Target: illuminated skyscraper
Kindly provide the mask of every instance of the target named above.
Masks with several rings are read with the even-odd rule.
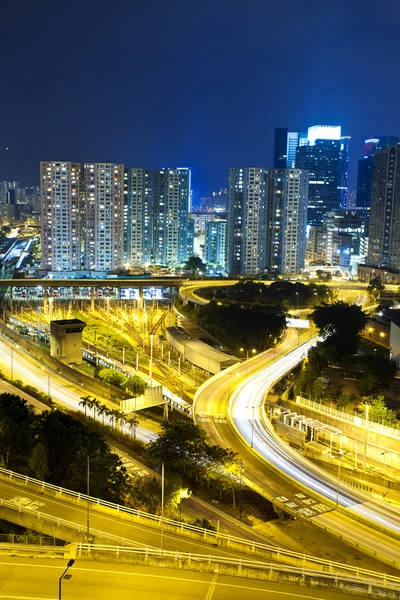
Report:
[[[126,251],[125,258],[126,262],[131,265],[141,265],[151,262],[152,220],[153,188],[153,174],[150,170],[139,168],[126,168],[124,174],[124,234]]]
[[[307,207],[308,197],[308,172],[297,169],[273,169],[269,171],[268,186],[267,237],[267,268],[270,273],[275,272],[285,274],[300,273],[304,267],[306,247]]]
[[[266,267],[267,185],[268,169],[253,167],[241,167],[229,169],[228,204],[227,253],[228,271],[233,274],[254,274],[263,273]]]
[[[152,251],[154,262],[171,266],[176,266],[185,262],[188,257],[188,223],[189,201],[191,194],[191,170],[187,168],[168,168],[155,171],[154,176],[154,206],[153,210],[154,222]]]
[[[226,256],[227,250],[226,241],[227,223],[226,219],[222,219],[218,217],[215,220],[206,222],[205,242],[203,260],[208,266],[210,268],[214,269],[218,267],[225,271],[226,267]]]
[[[394,271],[400,272],[400,145],[395,145],[376,153],[374,157],[374,165],[372,177],[372,187],[370,215],[368,258],[368,265]]]
[[[374,164],[374,156],[376,152],[383,150],[391,146],[396,145],[400,142],[400,138],[396,136],[382,136],[378,138],[369,138],[365,140],[364,151],[364,157],[358,163],[357,186],[357,191],[356,204],[357,208],[369,209],[371,201],[372,175]]]
[[[92,270],[102,270],[109,271],[123,266],[123,249],[124,233],[123,212],[124,206],[123,202],[124,192],[124,168],[123,164],[103,163],[85,163],[83,169],[83,189],[85,224],[84,254],[86,268]]]
[[[307,133],[292,132],[287,128],[276,128],[275,131],[274,156],[274,168],[284,169],[285,168],[295,168],[296,154],[297,147],[307,144]]]
[[[40,166],[41,227],[42,263],[42,269],[53,271],[68,271],[81,269],[82,239],[80,169],[80,163],[61,161],[41,161]]]
[[[322,222],[325,213],[338,208],[338,196],[341,148],[341,128],[334,126],[313,126],[308,129],[308,145],[297,148],[296,161],[296,168],[309,171],[308,214],[307,220],[311,224]]]

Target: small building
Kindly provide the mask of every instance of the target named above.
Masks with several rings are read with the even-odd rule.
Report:
[[[215,349],[204,342],[192,336],[181,327],[166,327],[166,337],[168,345],[178,351],[182,358],[187,361],[209,373],[214,374],[218,373],[228,367],[240,362],[238,358]]]
[[[51,356],[67,364],[71,363],[82,364],[82,330],[86,327],[86,323],[78,319],[67,319],[63,320],[54,320],[50,322],[50,352]]]

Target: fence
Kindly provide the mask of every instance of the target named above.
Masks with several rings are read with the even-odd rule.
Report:
[[[240,551],[268,557],[277,561],[295,563],[299,565],[311,565],[323,571],[338,572],[369,576],[373,573],[376,579],[389,576],[362,569],[349,565],[295,552],[274,546],[209,530],[158,516],[91,497],[88,500],[96,505],[111,508],[121,515],[125,514],[143,518],[147,520],[146,525],[154,525],[159,529],[163,525],[165,529],[174,533],[193,537],[193,533],[199,535],[203,541],[211,543],[223,543]],[[0,468],[0,476],[8,480],[18,482],[23,485],[31,484],[43,490],[48,489],[58,494],[87,501],[88,497],[83,494],[44,482]],[[70,522],[41,512],[18,506],[8,501],[1,500],[0,504],[27,514],[34,514],[39,518],[44,518],[59,525],[65,526],[83,533],[87,531],[85,526]],[[140,546],[144,548],[148,548],[145,544],[141,544],[100,531],[91,528],[90,533],[96,537],[116,542],[124,546]]]
[[[85,544],[76,544],[76,556],[81,559],[110,560],[110,556],[120,562],[140,564],[148,566],[160,566],[187,570],[198,571],[262,580],[275,581],[328,589],[333,588],[340,591],[353,593],[365,597],[387,598],[400,599],[400,578],[383,574],[365,571],[347,575],[341,575],[331,572],[324,572],[303,567],[295,567],[278,564],[272,562],[268,563],[251,560],[231,558],[226,556],[215,556],[190,553],[164,551],[156,549],[136,549]]]
[[[364,429],[368,428],[368,431],[375,432],[395,439],[400,440],[400,430],[377,423],[369,420],[367,421],[360,417],[352,415],[318,403],[300,396],[296,396],[296,403],[320,412],[328,415],[334,418],[342,420]]]

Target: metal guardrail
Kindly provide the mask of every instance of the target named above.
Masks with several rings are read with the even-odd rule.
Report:
[[[400,430],[380,424],[370,420],[367,421],[363,418],[351,415],[342,411],[326,406],[300,396],[296,396],[296,403],[301,405],[323,413],[338,419],[346,421],[354,425],[364,429],[368,428],[368,431],[377,433],[400,440]]]
[[[89,501],[93,503],[111,508],[121,513],[125,513],[144,518],[156,523],[161,527],[162,523],[174,526],[177,535],[185,531],[201,534],[205,540],[225,541],[245,546],[253,551],[257,550],[261,552],[269,553],[276,555],[277,559],[285,557],[306,563],[311,563],[319,566],[321,570],[325,569],[336,572],[363,574],[367,577],[373,577],[377,579],[385,578],[400,583],[400,578],[392,578],[388,575],[345,564],[291,551],[284,548],[232,536],[165,518],[155,515],[95,498],[89,496]],[[6,476],[9,481],[15,480],[35,485],[43,489],[49,489],[61,495],[70,496],[87,501],[88,497],[86,495],[13,472],[0,467],[0,475]],[[86,532],[86,527],[41,512],[18,506],[8,501],[0,500],[0,504],[16,510],[30,514],[36,514],[38,518],[44,518],[57,524],[76,529],[81,532]],[[145,548],[151,548],[145,545],[121,538],[91,528],[90,533],[101,539],[115,540],[125,546],[131,546],[136,545]]]
[[[240,569],[244,568],[255,569],[267,572],[274,572],[313,577],[333,582],[339,586],[341,583],[362,584],[368,587],[372,587],[400,592],[400,577],[396,577],[377,573],[378,579],[374,578],[375,573],[358,571],[351,575],[339,575],[334,572],[321,571],[303,567],[296,567],[269,562],[269,563],[251,560],[231,558],[226,556],[217,556],[192,553],[176,552],[154,549],[139,549],[133,548],[105,546],[89,544],[77,544],[77,554],[87,552],[90,556],[92,552],[110,553],[125,557],[133,557],[169,559],[175,562],[182,561],[232,566]]]
[[[58,526],[64,526],[84,534],[87,534],[87,526],[76,523],[50,515],[46,513],[18,505],[11,501],[0,499],[0,505],[20,513],[28,514],[39,520],[50,522]],[[90,536],[97,537],[100,539],[107,539],[111,541],[119,542],[124,546],[131,546],[136,545],[148,548],[145,544],[131,541],[121,537],[106,533],[96,529],[90,528]]]

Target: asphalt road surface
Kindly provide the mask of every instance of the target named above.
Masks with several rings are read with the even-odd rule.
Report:
[[[85,561],[78,560],[67,572],[72,577],[62,581],[62,600],[108,600],[112,598],[120,600],[204,600],[311,600],[354,600],[355,596],[346,594],[281,584],[277,584],[224,576],[218,576],[213,580],[213,575],[181,570]],[[56,600],[58,596],[58,583],[66,565],[67,561],[59,559],[48,559],[0,556],[0,599],[15,600]]]
[[[294,510],[298,509],[299,514],[352,544],[357,545],[365,552],[375,555],[386,562],[400,564],[400,540],[390,537],[392,530],[400,530],[399,513],[376,502],[368,501],[358,492],[340,484],[331,476],[313,466],[300,455],[296,455],[262,423],[261,407],[266,390],[273,379],[281,377],[281,364],[290,359],[285,355],[298,344],[293,339],[293,332],[289,334],[277,353],[269,351],[220,374],[200,389],[195,397],[194,412],[195,421],[204,427],[210,439],[223,447],[231,447],[242,459],[244,481],[271,500],[281,503],[289,503]],[[371,527],[354,520],[351,516],[341,513],[332,506],[332,500],[343,506],[348,506],[353,513],[369,519]],[[309,343],[303,334],[299,341],[304,343],[304,354]],[[240,395],[240,407],[230,403],[232,397],[235,401]],[[376,531],[377,526],[385,528],[385,532]],[[293,351],[302,354],[302,347]]]

